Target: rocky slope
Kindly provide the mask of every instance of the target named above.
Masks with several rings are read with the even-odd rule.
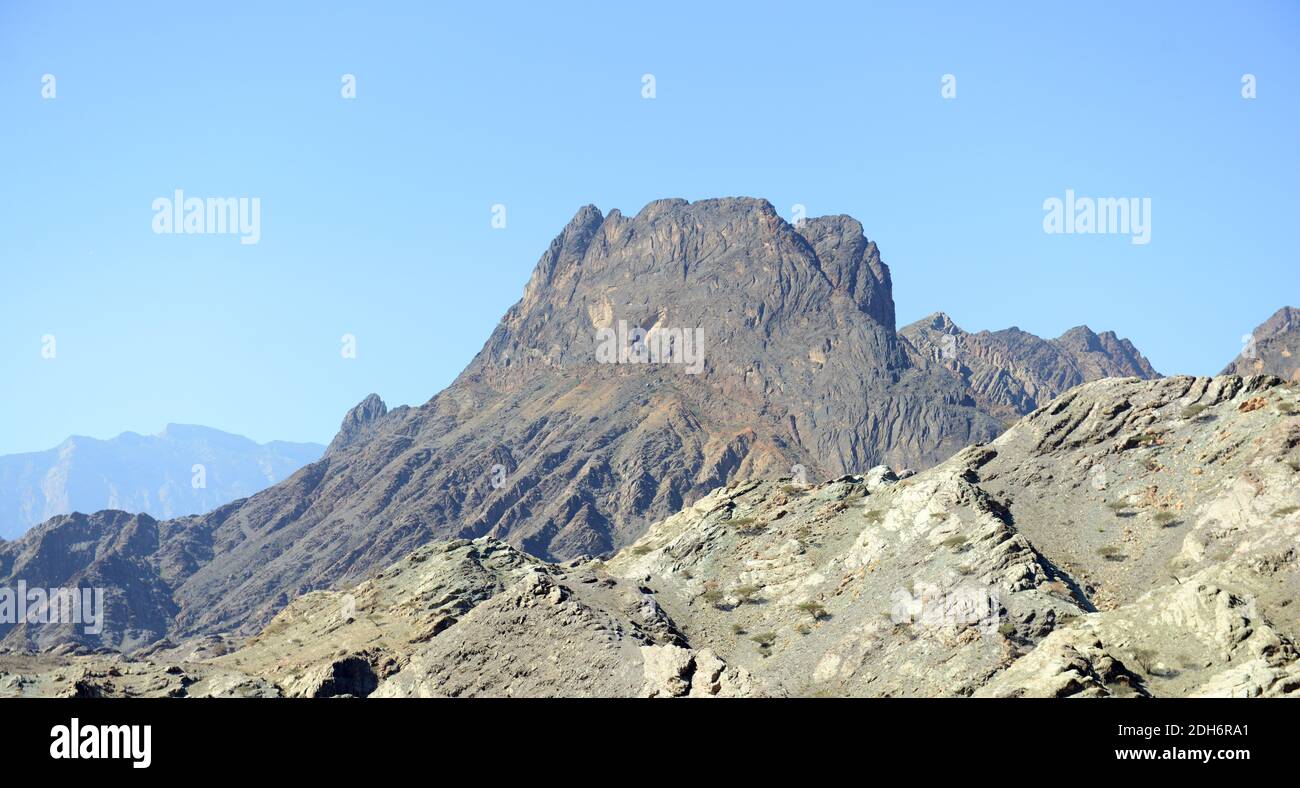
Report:
[[[1001,430],[1004,413],[979,408],[968,382],[914,350],[896,332],[889,270],[857,221],[845,216],[822,217],[791,226],[765,200],[739,199],[652,202],[634,216],[581,209],[541,258],[524,292],[466,370],[451,386],[420,407],[389,408],[375,395],[353,408],[324,457],[273,488],[199,516],[159,523],[159,541],[134,557],[138,566],[157,567],[175,610],[168,633],[179,638],[234,629],[250,634],[296,596],[357,581],[434,539],[495,537],[533,555],[556,560],[609,553],[640,536],[651,521],[667,517],[731,480],[794,475],[805,481],[825,480],[880,464],[926,468],[972,442],[989,440]],[[39,528],[24,543],[0,547],[0,554],[37,550],[47,539]],[[1107,372],[1096,365],[1044,386]]]
[[[1151,381],[1109,379],[1080,386],[1038,409],[992,442],[971,446],[935,468],[901,478],[887,467],[810,486],[791,479],[732,481],[666,519],[610,559],[548,564],[489,537],[428,545],[355,588],[309,593],[287,606],[250,642],[212,639],[158,646],[135,659],[75,653],[0,656],[0,694],[488,695],[1267,696],[1300,694],[1300,615],[1292,604],[1300,588],[1300,385],[1267,376],[1179,377]]]
[[[157,641],[169,631],[177,609],[168,579],[183,570],[187,557],[174,556],[163,547],[166,527],[147,515],[132,515],[118,511],[103,511],[92,515],[76,514],[59,516],[42,525],[21,542],[0,544],[0,587],[16,595],[21,581],[28,588],[105,588],[102,632],[87,634],[87,627],[70,624],[16,623],[15,612],[0,610],[0,645],[19,648],[44,649],[68,642],[80,642],[127,650]]]
[[[1246,343],[1242,353],[1227,366],[1221,374],[1272,374],[1287,380],[1300,381],[1300,310],[1288,306],[1280,309],[1251,333],[1254,342]]]
[[[1024,415],[1069,389],[1082,383],[1107,377],[1136,377],[1147,379],[1158,377],[1158,373],[1127,339],[1118,338],[1113,332],[1095,333],[1086,326],[1075,327],[1056,339],[1043,339],[1015,327],[995,332],[968,333],[957,327],[945,313],[938,312],[900,329],[899,333],[913,350],[927,362],[941,366],[958,378],[982,411],[1011,421]]]
[[[275,484],[322,455],[325,448],[317,444],[275,441],[260,445],[244,437],[201,426],[171,424],[155,436],[127,432],[106,441],[76,436],[47,451],[0,456],[0,538],[14,539],[36,525],[58,515],[109,509],[144,513],[160,519],[202,513]],[[195,465],[202,465],[201,478],[196,479]]]

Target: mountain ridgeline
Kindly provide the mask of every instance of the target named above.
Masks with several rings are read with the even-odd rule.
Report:
[[[1159,376],[1150,364],[1127,339],[1121,339],[1112,332],[1097,334],[1085,326],[1075,327],[1056,339],[1043,339],[1014,327],[996,332],[968,333],[957,327],[948,316],[939,312],[905,327],[899,331],[913,349],[925,357],[916,363],[937,363],[959,377],[983,412],[1011,419],[1027,414],[1064,391],[1086,382],[1107,377],[1136,377],[1151,379]]]
[[[304,592],[354,583],[434,540],[491,537],[549,561],[609,554],[639,538],[647,527],[735,480],[794,476],[815,483],[885,463],[899,468],[931,467],[968,445],[994,439],[1008,422],[1081,382],[1109,376],[1155,377],[1155,371],[1127,341],[1081,328],[1047,342],[1015,330],[941,338],[957,329],[939,318],[897,332],[889,270],[857,221],[847,216],[821,217],[790,225],[763,199],[657,200],[633,216],[583,207],[542,255],[523,293],[470,364],[450,386],[422,406],[389,408],[374,394],[351,411],[323,458],[267,490],[201,515],[162,521],[113,513],[54,518],[18,542],[0,545],[0,580],[39,574],[48,585],[96,582],[129,592],[99,642],[125,649],[155,640],[224,631],[251,632]],[[10,630],[9,641],[44,646],[58,633]]]

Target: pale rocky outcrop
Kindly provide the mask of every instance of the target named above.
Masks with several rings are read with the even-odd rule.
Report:
[[[1269,376],[1109,380],[1086,384],[1039,408],[993,442],[969,447],[936,467],[903,479],[884,468],[812,485],[788,479],[732,481],[661,521],[612,559],[547,563],[491,537],[427,544],[354,588],[300,595],[252,639],[213,637],[157,645],[134,658],[97,654],[75,644],[41,655],[0,652],[0,695],[343,696],[938,696],[1043,697],[1286,696],[1300,694],[1299,624],[1293,602],[1300,590],[1300,387]]]

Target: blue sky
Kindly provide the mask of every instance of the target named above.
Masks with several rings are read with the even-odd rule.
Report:
[[[1295,238],[1300,221],[1300,5],[1293,2],[1021,4],[397,3],[43,3],[15,0],[0,11],[0,454],[46,448],[69,436],[158,431],[167,422],[199,423],[265,439],[329,441],[346,409],[374,390],[392,405],[423,403],[462,370],[522,288],[547,243],[583,203],[630,213],[661,197],[762,196],[786,214],[798,202],[812,215],[847,213],[859,218],[893,271],[900,326],[941,308],[968,330],[1018,327],[1049,337],[1082,323],[1131,338],[1161,372],[1214,373],[1240,351],[1242,336],[1283,304],[1300,305]],[[1068,189],[1080,195],[1151,197],[1151,242],[1136,246],[1124,235],[1045,235],[1042,203]],[[151,203],[179,188],[190,196],[259,197],[261,239],[250,246],[229,235],[155,235]],[[356,99],[339,96],[343,74],[356,75]],[[1257,77],[1257,99],[1240,96],[1245,73]],[[495,203],[506,205],[507,228],[490,227]],[[345,332],[357,337],[355,360],[339,353]],[[957,98],[941,97],[942,75],[956,76]],[[641,98],[645,73],[655,75],[656,98]],[[41,97],[44,74],[55,75],[55,98]],[[43,336],[55,336],[56,358],[42,358]]]

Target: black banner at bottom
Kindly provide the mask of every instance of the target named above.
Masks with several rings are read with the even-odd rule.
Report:
[[[498,774],[563,771],[576,777],[615,779],[619,769],[631,776],[666,769],[688,775],[694,762],[736,777],[776,778],[773,767],[789,763],[807,771],[840,768],[937,772],[1008,771],[1008,776],[1049,771],[1069,774],[1194,771],[1277,769],[1293,760],[1292,705],[1284,700],[932,700],[912,699],[712,700],[49,700],[0,701],[0,735],[10,764],[37,768],[45,775],[117,772],[127,777],[214,777],[225,775],[339,776],[351,772],[376,775],[396,769],[431,773],[479,768]]]

